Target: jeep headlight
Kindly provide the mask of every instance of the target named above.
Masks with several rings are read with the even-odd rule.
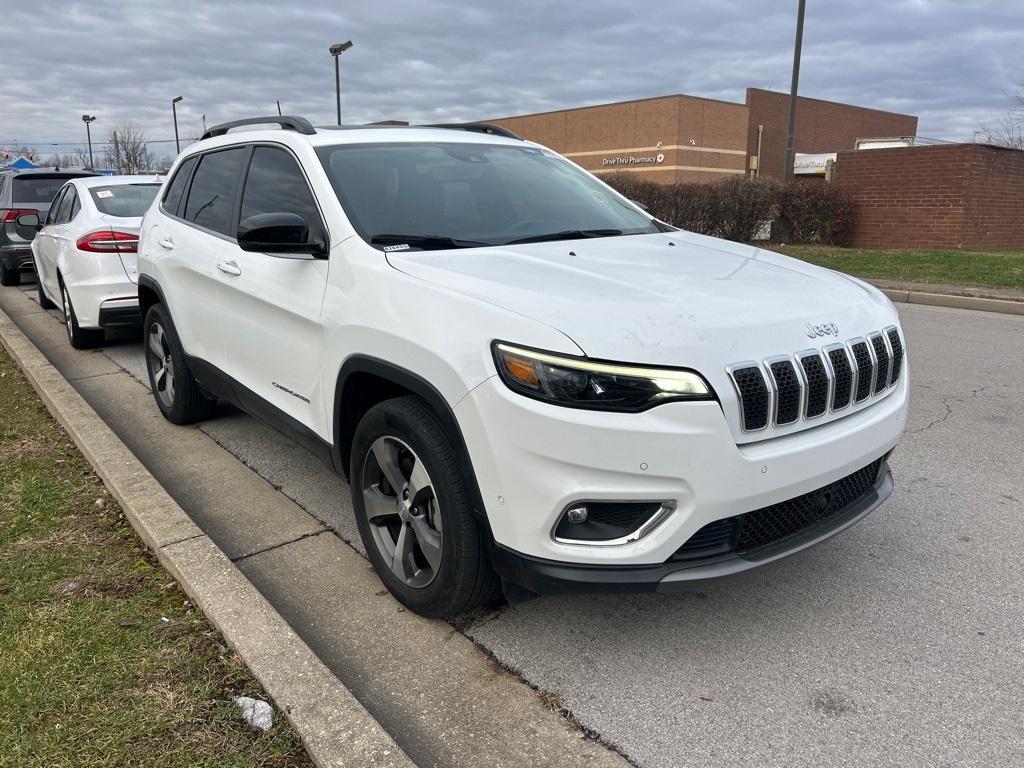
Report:
[[[636,365],[612,363],[562,355],[524,348],[496,341],[492,348],[497,369],[504,383],[518,393],[540,400],[564,406],[596,410],[638,412],[669,401],[688,400],[714,400],[714,394],[705,380],[697,373],[686,369],[654,368]]]

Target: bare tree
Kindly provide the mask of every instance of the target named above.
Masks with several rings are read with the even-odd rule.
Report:
[[[114,169],[123,174],[137,174],[150,168],[151,161],[144,134],[132,121],[117,124],[108,135],[108,147],[106,151],[104,161],[107,166]]]
[[[89,161],[88,152],[84,150],[80,149],[73,152],[49,155],[44,164],[46,166],[53,166],[62,168],[75,167],[88,167]]]
[[[1024,81],[1018,83],[1008,95],[1013,105],[1006,115],[995,123],[981,124],[978,136],[982,142],[999,146],[1024,150]]]

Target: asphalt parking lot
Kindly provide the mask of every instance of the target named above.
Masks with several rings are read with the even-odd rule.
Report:
[[[897,488],[892,500],[866,520],[821,546],[758,570],[671,596],[542,598],[468,618],[458,629],[532,685],[555,694],[581,725],[642,766],[1018,766],[1024,764],[1024,548],[1024,317],[900,304],[913,387],[909,430],[892,459]],[[243,414],[226,411],[200,429],[301,508],[359,548],[345,485],[277,433]],[[262,581],[257,568],[249,576],[358,696],[360,688],[336,638],[346,624],[316,596],[318,583],[337,592],[331,572],[314,566],[330,532],[296,529],[296,584],[290,589]],[[144,382],[141,343],[129,336],[97,352]],[[274,545],[254,541],[240,568],[269,554]],[[422,622],[425,633],[440,623]]]

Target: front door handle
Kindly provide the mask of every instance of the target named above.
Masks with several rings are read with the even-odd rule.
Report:
[[[219,270],[228,275],[237,276],[241,275],[241,270],[237,263],[233,260],[219,261],[217,267]]]
[[[171,250],[175,247],[173,241],[169,237],[158,240],[158,245],[167,250]]]

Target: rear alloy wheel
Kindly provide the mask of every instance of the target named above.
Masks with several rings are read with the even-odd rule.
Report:
[[[377,404],[364,415],[358,426],[352,443],[350,477],[356,520],[367,555],[381,580],[397,600],[423,616],[450,618],[500,595],[500,582],[490,564],[484,531],[471,503],[471,494],[451,439],[433,412],[418,397],[405,396]]]
[[[105,336],[103,329],[84,329],[79,326],[67,288],[61,279],[60,286],[65,327],[71,346],[77,349],[90,349],[103,343]]]
[[[216,401],[205,396],[188,367],[183,350],[174,328],[161,304],[155,304],[147,311],[144,326],[145,357],[150,384],[156,402],[164,417],[176,424],[187,424],[202,420],[212,415],[216,406]]]

